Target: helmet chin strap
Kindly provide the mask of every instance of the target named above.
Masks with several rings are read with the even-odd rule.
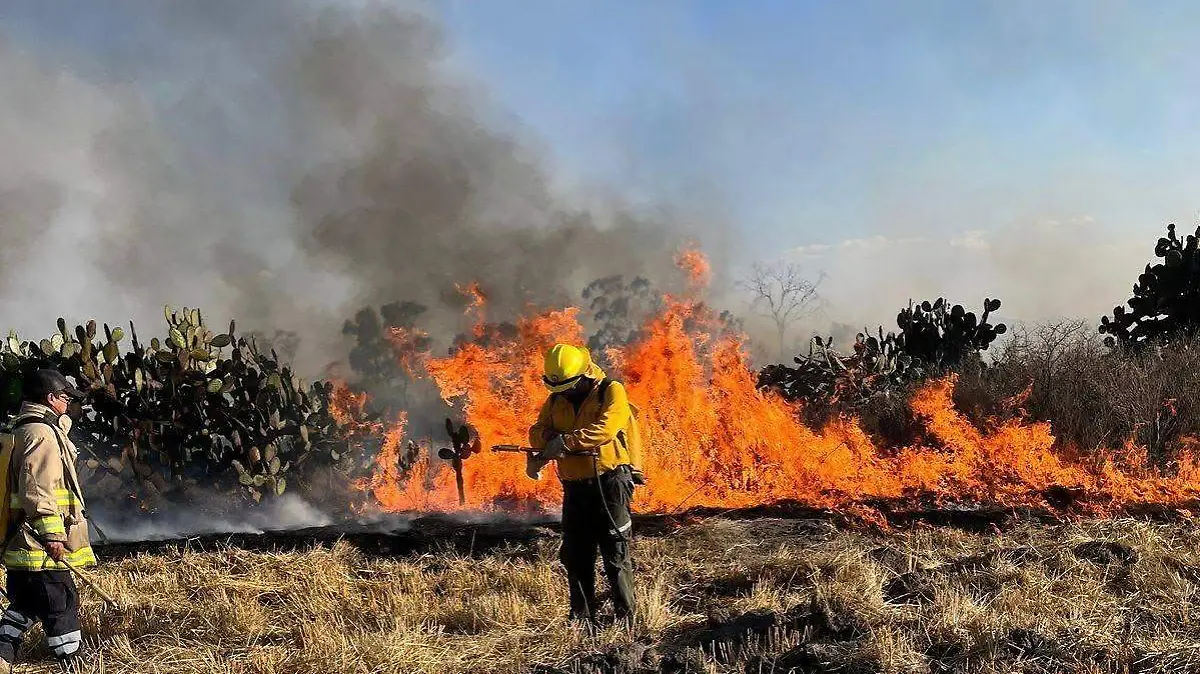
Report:
[[[571,389],[563,393],[564,397],[573,404],[577,406],[588,396],[595,386],[595,381],[589,378],[585,377]]]

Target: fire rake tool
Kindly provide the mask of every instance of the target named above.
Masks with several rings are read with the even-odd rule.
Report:
[[[460,506],[465,505],[465,492],[462,468],[464,459],[480,451],[480,442],[478,436],[473,438],[469,428],[464,424],[456,429],[452,420],[448,417],[445,422],[447,432],[453,447],[443,447],[438,450],[438,456],[444,460],[450,461],[455,474]]]
[[[104,590],[81,569],[73,565],[64,558],[61,562],[72,572],[86,585],[94,591],[114,610],[119,610],[120,606],[119,602],[106,593]],[[45,550],[48,544],[27,521],[23,521],[21,525],[24,530]]]
[[[506,444],[492,445],[492,451],[497,452],[520,453],[531,454],[535,455],[541,452],[539,449],[517,445]],[[565,452],[564,455],[579,456],[597,456],[596,452],[592,451],[586,452]]]

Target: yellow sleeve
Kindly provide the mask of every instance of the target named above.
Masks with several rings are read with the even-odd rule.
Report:
[[[18,446],[21,451],[20,462],[21,468],[17,475],[16,496],[32,527],[48,541],[66,542],[64,523],[58,507],[57,486],[63,483],[63,468],[56,438],[50,437],[54,432],[24,428],[21,434],[27,441]]]
[[[552,408],[553,397],[549,396],[544,403],[539,412],[538,418],[535,424],[530,428],[529,435],[530,446],[536,449],[543,449],[548,442],[547,431],[553,431],[553,425],[551,412]]]
[[[576,452],[593,451],[614,440],[619,432],[624,429],[629,420],[630,410],[626,391],[621,383],[614,381],[608,385],[605,400],[601,400],[601,411],[595,423],[579,428],[564,436],[564,440],[568,450]]]
[[[635,443],[632,438],[626,438],[629,442],[630,460],[630,464],[635,471],[642,471],[644,464],[641,449],[643,444],[640,440]],[[639,431],[636,426],[631,429],[635,434]],[[631,405],[631,416],[634,408]]]

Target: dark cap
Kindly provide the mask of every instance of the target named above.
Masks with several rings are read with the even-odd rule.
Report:
[[[75,399],[81,399],[85,397],[84,393],[79,390],[62,374],[56,370],[47,368],[37,370],[25,383],[26,398],[33,401],[42,402],[48,395],[61,392]]]

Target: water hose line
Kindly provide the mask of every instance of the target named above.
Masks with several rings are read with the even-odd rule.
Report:
[[[593,468],[596,486],[600,496],[600,501],[609,521],[612,526],[613,533],[619,535],[620,529],[616,522],[608,506],[607,500],[600,479],[600,474],[598,466],[598,454],[593,457]]]

